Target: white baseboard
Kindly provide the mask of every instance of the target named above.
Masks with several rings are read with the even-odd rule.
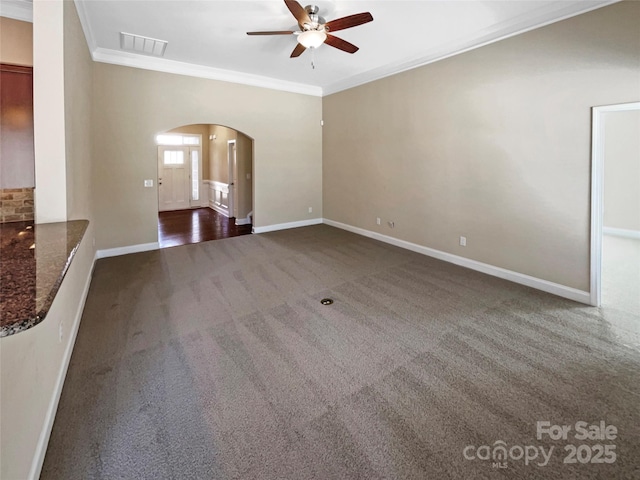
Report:
[[[316,218],[314,219],[306,220],[286,223],[270,225],[261,227],[253,227],[253,233],[265,233],[275,231],[301,227],[315,225],[324,223],[322,218]]]
[[[372,238],[396,246],[480,272],[530,287],[582,303],[591,304],[590,293],[570,287],[498,267],[448,253],[367,230],[327,219],[324,219],[323,223],[367,237]]]
[[[640,240],[640,231],[610,227],[603,227],[603,234],[606,235],[615,236],[632,239],[636,239]]]
[[[155,250],[159,249],[159,242],[153,242],[151,243],[133,245],[108,249],[98,250],[96,253],[96,258],[98,259],[117,256],[148,251]]]
[[[245,225],[252,224],[253,222],[253,211],[252,211],[247,214],[246,218],[240,219],[236,219],[235,223],[237,224],[235,225]]]
[[[37,480],[40,476],[46,453],[62,391],[76,339],[89,290],[95,266],[97,255],[94,255],[89,273],[85,282],[73,323],[70,332],[70,338],[64,353],[62,361],[62,366],[57,377],[54,391],[48,408],[46,414],[43,428],[39,437],[29,477],[30,480]]]

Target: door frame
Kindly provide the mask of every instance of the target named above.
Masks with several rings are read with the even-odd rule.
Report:
[[[235,185],[235,177],[237,157],[237,143],[235,139],[227,140],[228,177],[228,187],[229,217],[234,219],[236,216],[236,207],[235,194],[236,190]]]
[[[603,115],[607,113],[634,110],[640,110],[640,102],[629,103],[592,107],[592,141],[591,164],[591,233],[590,276],[590,302],[592,306],[600,307],[601,303],[602,283],[602,245],[604,201],[604,168],[605,128]]]

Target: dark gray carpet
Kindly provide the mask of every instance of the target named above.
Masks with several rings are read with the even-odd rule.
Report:
[[[635,333],[616,327],[640,322],[623,313],[591,308],[326,226],[319,226],[229,239],[107,259],[98,260],[42,472],[42,479],[314,479],[581,478],[640,479],[640,343]],[[613,424],[618,430],[615,440],[576,440],[573,427],[567,440],[536,439],[536,421],[575,426],[576,421]],[[462,455],[466,446],[493,446],[502,440],[513,455],[501,469],[488,460],[468,460]],[[580,458],[600,460],[598,445],[615,445],[615,463],[563,463],[566,444],[583,445]],[[539,453],[527,466],[517,446]],[[547,466],[537,447],[554,448]],[[330,307],[319,304],[323,296],[336,300]]]

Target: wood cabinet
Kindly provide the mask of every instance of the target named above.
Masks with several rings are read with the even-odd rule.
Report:
[[[33,123],[33,71],[32,67],[5,64],[0,64],[0,189],[9,189],[31,187],[35,186],[34,132]]]

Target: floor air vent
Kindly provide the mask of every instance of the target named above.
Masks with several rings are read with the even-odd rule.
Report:
[[[168,41],[161,40],[123,32],[120,32],[120,45],[122,50],[130,51],[143,54],[160,57],[164,55]]]

